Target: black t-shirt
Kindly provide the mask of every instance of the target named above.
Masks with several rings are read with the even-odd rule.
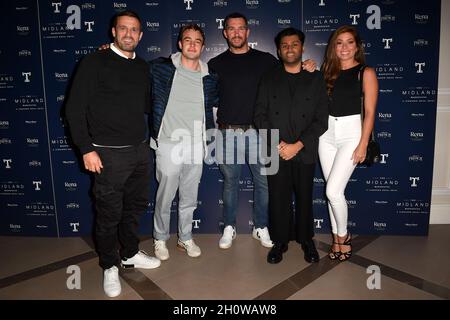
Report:
[[[335,82],[330,102],[330,115],[338,117],[359,114],[361,113],[361,99],[360,101],[361,85],[358,76],[361,66],[360,64],[359,64],[349,69],[341,70],[338,77]]]
[[[299,83],[301,79],[300,75],[302,74],[300,73],[293,73],[285,72],[289,85],[290,94],[291,98],[293,98],[295,94],[296,89],[299,85]]]
[[[255,49],[251,49],[247,52],[242,54],[234,54],[229,50],[210,60],[208,66],[219,75],[219,89],[220,103],[217,115],[218,119],[217,122],[221,124],[235,124],[244,125],[253,124],[253,112],[258,83],[262,75],[274,66],[278,64],[278,60],[269,53],[263,52]]]

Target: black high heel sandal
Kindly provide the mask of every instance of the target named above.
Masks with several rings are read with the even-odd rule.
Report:
[[[352,246],[351,244],[352,238],[349,232],[344,242],[339,245],[343,245],[351,247],[350,248],[350,250],[346,252],[340,251],[339,260],[340,261],[342,262],[348,260],[352,255]]]
[[[332,245],[328,254],[328,256],[330,260],[334,260],[339,259],[339,258],[341,254],[341,252],[339,251],[334,251],[333,249],[333,245],[335,245],[335,244],[339,245],[339,243],[334,241],[333,240]]]

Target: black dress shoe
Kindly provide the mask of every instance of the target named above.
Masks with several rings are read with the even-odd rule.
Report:
[[[304,260],[310,263],[317,262],[320,260],[319,255],[317,251],[314,243],[313,240],[309,240],[304,243],[301,244],[302,249],[304,252]]]
[[[288,249],[288,245],[285,243],[275,243],[269,252],[267,258],[267,262],[272,264],[276,264],[282,261],[282,256]]]

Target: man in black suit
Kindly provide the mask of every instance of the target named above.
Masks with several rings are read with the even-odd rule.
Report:
[[[281,31],[275,38],[277,49],[282,65],[276,67],[264,75],[260,81],[255,108],[254,121],[258,129],[274,129],[279,131],[279,144],[277,150],[280,158],[279,169],[277,173],[268,176],[269,200],[269,228],[274,244],[267,257],[268,263],[279,263],[282,259],[282,254],[287,251],[289,240],[295,240],[300,243],[304,253],[305,260],[309,262],[317,262],[319,257],[312,239],[314,235],[313,224],[312,199],[313,181],[315,167],[318,157],[318,139],[328,128],[328,100],[326,92],[326,86],[321,72],[317,71],[311,73],[303,71],[301,63],[305,36],[301,31],[293,28],[288,28]],[[295,193],[295,214],[292,214],[292,193]]]

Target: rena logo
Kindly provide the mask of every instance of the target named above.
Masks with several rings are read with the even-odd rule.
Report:
[[[428,15],[420,14],[416,14],[414,15],[416,23],[423,24],[427,23],[429,18],[429,16]]]
[[[55,72],[54,75],[56,80],[59,81],[67,81],[68,79],[68,74],[66,73],[61,73]]]
[[[374,227],[379,228],[386,228],[387,226],[387,224],[383,222],[378,222],[374,221]]]
[[[315,228],[317,229],[321,229],[322,228],[322,224],[324,220],[325,219],[314,219]]]
[[[118,3],[114,2],[113,4],[113,8],[118,9],[125,9],[127,8],[127,4],[125,3]]]
[[[31,82],[30,79],[32,73],[30,72],[22,72],[22,76],[24,76],[24,82],[27,83]]]
[[[320,6],[325,6],[326,5],[324,0],[320,0],[319,5]]]
[[[412,181],[411,186],[412,187],[417,187],[418,185],[417,186],[417,181],[420,181],[420,177],[409,177],[409,181]]]
[[[201,219],[194,219],[192,223],[193,223],[193,228],[195,229],[199,229],[199,226],[201,222]]]
[[[219,29],[224,29],[223,24],[225,19],[223,18],[216,18],[215,20],[217,24],[218,22],[218,29],[221,30]]]
[[[392,114],[390,113],[378,113],[378,118],[379,116],[380,121],[383,120],[388,120],[392,119]]]
[[[248,44],[253,50],[258,44],[258,42],[248,42]]]
[[[283,26],[287,26],[291,24],[291,20],[289,19],[284,19],[278,18],[277,23],[278,21],[278,24]]]
[[[11,168],[12,159],[3,159],[3,163],[5,164],[5,169],[11,169],[12,167]]]
[[[389,154],[385,153],[387,154],[380,154],[381,157],[380,164],[385,164],[387,163],[386,160],[389,156]]]
[[[42,190],[41,189],[40,186],[42,185],[42,181],[32,181],[33,184],[35,189],[33,190],[38,191]]]
[[[28,144],[39,144],[39,139],[35,138],[27,138],[26,141]]]
[[[148,28],[158,28],[160,27],[160,23],[158,22],[147,22],[146,24]]]
[[[77,188],[77,183],[75,182],[65,182],[64,186],[67,188]]]
[[[410,132],[410,137],[414,139],[420,139],[424,137],[424,134],[421,132]]]
[[[391,44],[393,42],[393,38],[384,38],[383,37],[382,42],[385,44],[384,49],[391,49],[390,43]]]
[[[381,29],[381,10],[379,6],[375,5],[371,5],[367,8],[366,13],[371,15],[367,18],[366,25],[369,30],[377,29]],[[358,19],[360,18],[360,14],[350,14],[349,16],[352,21],[351,25],[358,25]]]
[[[184,2],[186,5],[185,11],[186,10],[192,10],[191,3],[193,4],[194,1],[192,0],[184,0]]]
[[[416,69],[416,73],[423,73],[423,71],[422,67],[425,67],[426,65],[426,63],[424,62],[415,62],[415,66],[417,70]]]
[[[78,226],[79,228],[80,224],[79,222],[72,222],[73,223],[70,223],[71,228],[72,226],[72,232],[79,232]]]
[[[29,32],[30,30],[29,26],[16,26],[17,31],[22,33]]]

